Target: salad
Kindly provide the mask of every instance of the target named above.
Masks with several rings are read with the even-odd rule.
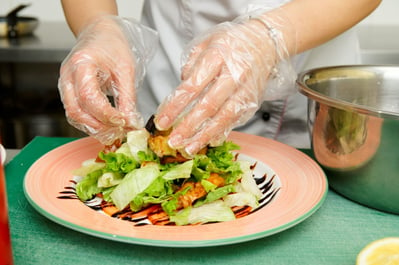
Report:
[[[156,208],[158,213],[166,219],[168,224],[184,225],[235,220],[237,216],[232,209],[245,206],[251,210],[258,208],[262,193],[253,177],[251,162],[245,161],[239,161],[234,151],[240,149],[234,142],[226,141],[221,145],[216,147],[207,147],[191,158],[184,157],[176,150],[169,147],[167,143],[168,138],[167,133],[161,132],[150,133],[145,129],[128,132],[125,141],[104,149],[98,153],[97,157],[83,162],[81,167],[72,173],[79,178],[76,188],[76,194],[81,201],[85,202],[94,198],[100,198],[107,207],[106,213],[112,216],[118,213],[129,212],[134,213]]]

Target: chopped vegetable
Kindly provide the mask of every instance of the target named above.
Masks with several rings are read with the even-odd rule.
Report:
[[[93,159],[86,162],[75,173],[84,178],[76,186],[76,192],[79,198],[83,201],[89,200],[97,195],[107,202],[109,212],[121,211],[126,209],[137,212],[157,205],[162,212],[155,215],[161,217],[163,223],[165,219],[178,225],[226,221],[235,219],[235,215],[231,208],[237,206],[249,206],[255,209],[262,194],[253,178],[250,164],[243,161],[236,161],[236,156],[232,151],[239,149],[238,145],[227,141],[217,147],[207,147],[192,158],[185,158],[176,150],[171,151],[167,143],[167,134],[157,134],[151,135],[145,130],[128,132],[126,141],[119,143],[117,148],[108,147],[98,154],[97,159]]]
[[[235,216],[233,212],[230,207],[225,204],[222,200],[219,200],[206,204],[196,208],[194,207],[189,207],[184,209],[180,211],[175,215],[170,217],[170,220],[174,222],[178,225],[183,225],[200,223],[215,222],[230,221],[235,219]]]

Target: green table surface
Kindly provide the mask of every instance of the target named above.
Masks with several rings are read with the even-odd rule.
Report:
[[[238,264],[305,264],[309,265],[314,264],[355,264],[356,256],[363,247],[370,242],[384,237],[399,236],[399,216],[368,208],[351,201],[330,190],[321,208],[303,222],[287,230],[264,238],[237,244],[213,247],[185,248],[154,247],[123,243],[103,239],[80,233],[55,223],[38,213],[28,202],[23,193],[23,181],[25,173],[38,158],[47,152],[74,139],[68,138],[36,137],[17,154],[6,166],[6,177],[9,207],[9,212],[14,260],[15,264],[65,265],[70,264],[186,264],[212,264],[216,265],[227,264],[231,265]]]

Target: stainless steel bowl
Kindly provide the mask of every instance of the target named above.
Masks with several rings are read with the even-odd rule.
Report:
[[[314,158],[324,169],[328,178],[330,187],[347,198],[376,209],[399,214],[399,66],[369,65],[354,65],[350,66],[340,66],[314,69],[298,74],[297,86],[301,93],[308,97],[308,122]]]

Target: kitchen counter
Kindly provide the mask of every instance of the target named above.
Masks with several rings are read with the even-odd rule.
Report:
[[[12,160],[20,151],[20,149],[6,149],[6,157],[5,164],[6,164]]]
[[[24,196],[23,187],[24,175],[32,164],[40,157],[47,152],[75,139],[71,138],[36,137],[17,154],[6,166],[6,177],[12,240],[15,265],[24,264],[58,265],[81,264],[178,264],[219,264],[239,265],[252,264],[301,264],[334,265],[355,264],[356,256],[363,247],[371,241],[390,236],[399,236],[399,216],[371,209],[344,198],[330,189],[324,203],[318,211],[304,221],[297,225],[277,234],[248,242],[216,247],[184,248],[154,247],[123,243],[104,239],[77,232],[55,223],[44,217],[32,207]]]
[[[54,63],[61,62],[67,55],[75,43],[75,39],[66,22],[39,22],[39,25],[31,36],[23,36],[16,39],[0,38],[0,62],[25,62],[48,63]]]

